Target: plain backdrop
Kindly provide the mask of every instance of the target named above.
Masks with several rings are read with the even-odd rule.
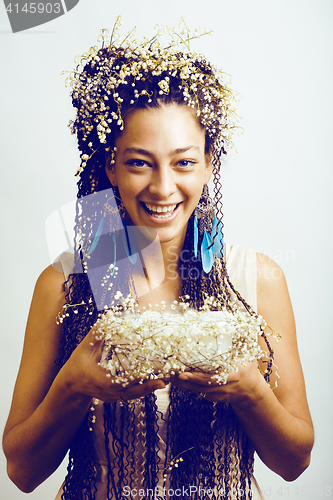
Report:
[[[12,35],[3,4],[0,5],[1,193],[1,354],[0,363],[1,397],[0,428],[5,425],[20,359],[25,325],[34,284],[41,271],[49,264],[44,225],[50,214],[75,197],[76,189],[75,173],[79,162],[75,139],[67,128],[68,120],[73,116],[69,96],[61,71],[74,69],[74,57],[96,44],[99,30],[104,27],[112,29],[117,14],[123,15],[123,34],[137,25],[139,34],[151,35],[155,24],[177,25],[182,15],[190,27],[209,26],[216,32],[193,43],[193,48],[207,54],[208,58],[233,77],[233,87],[242,97],[239,108],[244,133],[235,140],[238,151],[231,151],[222,169],[224,191],[225,234],[228,242],[248,245],[269,255],[281,265],[287,277],[297,323],[299,347],[315,429],[316,439],[311,465],[296,482],[287,483],[270,471],[257,458],[256,475],[267,500],[307,499],[312,500],[331,498],[333,462],[332,457],[332,329],[330,319],[332,308],[332,154],[333,78],[333,1],[329,0],[82,0],[68,13],[50,23]],[[34,500],[53,500],[65,474],[64,463],[56,473],[27,497]],[[26,497],[6,477],[5,458],[0,455],[0,500],[18,500]]]

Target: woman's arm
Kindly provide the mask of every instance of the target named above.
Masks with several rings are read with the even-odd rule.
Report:
[[[65,301],[65,294],[63,290],[63,275],[50,266],[42,274],[37,282],[33,297],[28,320],[21,364],[15,388],[10,412],[3,436],[3,446],[7,461],[8,474],[14,483],[23,491],[30,492],[42,482],[59,466],[69,447],[90,406],[92,396],[105,401],[113,402],[120,398],[129,399],[142,396],[164,386],[163,381],[148,381],[143,384],[135,384],[125,389],[112,383],[102,368],[97,365],[101,355],[101,341],[96,341],[92,332],[81,342],[65,365],[59,371],[54,362],[58,357],[62,326],[56,325],[56,317]]]
[[[274,362],[277,366],[279,378],[275,389],[276,376],[271,376],[271,391],[267,384],[261,382],[256,386],[257,390],[244,399],[234,403],[233,407],[246,431],[255,445],[257,453],[266,465],[279,474],[286,480],[291,481],[295,479],[308,467],[314,439],[313,427],[307,402],[304,379],[297,346],[296,331],[294,317],[285,277],[280,267],[268,257],[257,253],[258,282],[257,287],[258,313],[264,317],[268,325],[281,334],[281,339],[277,342],[267,337],[274,351]]]
[[[284,275],[279,266],[267,257],[259,254],[257,258],[258,270],[258,312],[272,328],[281,334],[281,340],[277,343],[274,339],[268,338],[274,351],[274,361],[278,368],[279,379],[277,388],[273,389],[264,381],[255,363],[240,368],[229,376],[226,386],[217,386],[209,383],[208,378],[186,373],[172,381],[185,389],[206,393],[206,399],[210,401],[226,401],[230,402],[244,429],[253,443],[258,454],[266,465],[285,479],[289,481],[296,479],[308,465],[313,444],[313,428],[307,403],[303,375],[297,348],[294,318]],[[274,374],[271,381],[274,388]]]

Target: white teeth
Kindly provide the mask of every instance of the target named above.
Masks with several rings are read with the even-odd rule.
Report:
[[[168,206],[163,206],[165,207],[160,206],[156,206],[145,203],[146,207],[151,211],[157,213],[168,213],[173,211],[177,205],[176,204]]]

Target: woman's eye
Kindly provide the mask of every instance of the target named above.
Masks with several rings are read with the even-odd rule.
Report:
[[[182,167],[188,167],[193,166],[196,162],[192,160],[185,159],[178,161],[178,165],[180,165]]]
[[[126,163],[131,166],[134,167],[140,168],[146,166],[147,164],[147,162],[143,160],[136,159],[132,159],[127,162]]]

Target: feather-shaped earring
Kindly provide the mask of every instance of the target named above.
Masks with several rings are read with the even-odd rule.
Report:
[[[201,254],[202,266],[205,273],[209,273],[213,266],[214,262],[214,258],[213,245],[211,237],[208,232],[205,231],[204,234],[201,246]]]
[[[89,256],[95,249],[98,243],[103,230],[104,223],[105,217],[102,217],[102,218],[99,223],[96,233],[90,248],[87,255]]]
[[[221,258],[222,257],[221,250],[222,247],[221,242],[221,235],[219,227],[220,223],[217,218],[215,214],[214,216],[212,230],[210,235],[213,243],[213,251],[217,258]]]
[[[133,233],[131,229],[128,225],[125,218],[121,221],[123,222],[124,230],[122,233],[125,250],[130,261],[133,265],[136,263],[137,259],[137,255],[136,250],[135,241]]]
[[[194,255],[197,259],[198,251],[198,220],[196,215],[194,215]]]

